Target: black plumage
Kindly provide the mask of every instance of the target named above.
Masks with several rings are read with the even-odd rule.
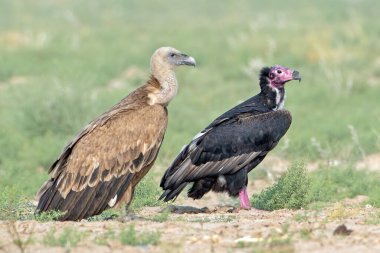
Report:
[[[295,79],[300,80],[299,72],[280,66],[275,66],[270,68],[263,68],[260,75],[260,84],[261,92],[255,96],[236,106],[219,117],[201,132],[186,146],[182,150],[165,173],[160,184],[164,191],[160,198],[168,201],[176,198],[187,184],[194,182],[188,193],[188,197],[199,199],[210,190],[218,192],[226,191],[232,196],[240,195],[241,208],[250,208],[246,190],[245,190],[248,180],[247,174],[263,160],[270,150],[274,148],[287,131],[290,126],[292,118],[290,112],[282,109],[285,97],[284,83]]]

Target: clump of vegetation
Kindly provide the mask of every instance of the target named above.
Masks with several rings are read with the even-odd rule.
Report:
[[[378,210],[376,210],[376,211],[369,214],[368,215],[366,218],[365,222],[366,224],[379,225],[380,223],[380,211]]]
[[[134,225],[130,225],[127,229],[123,229],[119,234],[112,230],[108,230],[107,232],[100,234],[95,237],[95,243],[102,245],[107,245],[113,241],[120,241],[124,245],[137,246],[154,245],[158,245],[160,238],[160,234],[157,232],[150,232],[138,233],[135,228]]]
[[[369,197],[368,203],[376,207],[380,207],[380,184],[378,183],[380,179],[380,175],[376,173],[358,170],[349,165],[344,165],[337,167],[330,167],[319,169],[310,173],[306,172],[303,164],[299,163],[294,163],[285,174],[281,176],[277,183],[257,195],[254,195],[252,201],[254,207],[269,211],[286,208],[293,209],[305,208],[318,209],[329,203],[341,200],[345,198],[352,198],[359,195],[365,195]]]
[[[307,221],[309,217],[307,213],[305,212],[303,213],[296,213],[293,217],[294,220],[298,222],[302,222]]]
[[[138,209],[145,206],[157,206],[161,203],[158,199],[161,193],[161,191],[159,187],[157,182],[155,181],[153,176],[149,173],[137,186],[135,190],[135,195],[132,203],[130,208],[133,210],[134,209]]]
[[[34,210],[34,206],[23,197],[19,190],[13,187],[5,187],[0,193],[0,220],[22,220],[29,219],[32,217]]]
[[[130,225],[127,230],[122,230],[120,233],[119,237],[122,244],[125,245],[137,246],[138,245],[156,245],[159,243],[160,237],[160,233],[156,232],[146,232],[137,234],[137,233],[134,226]]]
[[[96,236],[94,241],[95,241],[96,244],[101,245],[108,245],[110,241],[112,241],[116,240],[116,235],[114,231],[113,230],[109,230],[106,232]]]
[[[291,209],[298,209],[305,206],[308,202],[307,197],[308,189],[310,185],[310,180],[306,172],[304,164],[300,163],[294,163],[288,170],[284,175],[282,175],[276,184],[266,189],[259,194],[253,196],[252,204],[256,208],[269,211],[286,208]]]
[[[65,212],[58,211],[52,210],[50,211],[42,212],[38,214],[35,214],[34,217],[35,220],[43,222],[52,221],[58,220],[60,216],[64,215]]]
[[[71,228],[65,228],[61,233],[57,233],[55,228],[54,228],[48,232],[44,237],[43,239],[43,243],[50,246],[58,246],[63,247],[67,249],[74,247],[82,240],[88,236],[88,233],[75,230]]]
[[[170,212],[170,209],[169,208],[165,208],[165,209],[160,212],[160,213],[156,215],[149,219],[156,222],[164,222],[168,220]]]
[[[125,207],[123,206],[117,209],[109,209],[104,211],[100,214],[95,216],[90,217],[86,220],[91,221],[100,221],[118,219],[116,218],[125,216]]]
[[[359,210],[357,209],[346,208],[342,203],[336,203],[332,209],[327,214],[327,218],[330,220],[343,220],[356,215],[358,214]]]
[[[310,228],[302,228],[300,231],[300,235],[301,239],[306,240],[308,240],[312,238],[312,229]]]

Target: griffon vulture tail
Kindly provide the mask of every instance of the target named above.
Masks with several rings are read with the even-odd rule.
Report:
[[[134,91],[109,110],[92,121],[66,146],[61,154],[49,169],[50,179],[46,181],[37,194],[38,204],[36,213],[52,210],[62,211],[64,214],[58,219],[63,220],[78,220],[99,214],[106,209],[124,204],[129,205],[134,195],[134,188],[150,169],[155,161],[164,137],[168,119],[167,105],[177,93],[177,82],[174,70],[177,66],[184,65],[195,66],[196,62],[193,58],[170,47],[163,47],[156,50],[151,59],[151,76],[147,83]]]
[[[188,193],[188,197],[198,199],[211,190],[218,192],[228,192],[231,196],[240,197],[240,208],[249,209],[250,205],[246,188],[248,181],[247,174],[263,160],[270,150],[274,148],[290,126],[292,118],[290,112],[282,109],[285,98],[284,84],[289,81],[301,79],[298,72],[281,66],[274,66],[270,68],[263,68],[260,75],[260,84],[261,92],[257,95],[236,106],[219,117],[200,133],[186,146],[182,150],[163,176],[160,186],[165,190],[160,199],[168,201],[176,198],[189,182],[193,184]]]

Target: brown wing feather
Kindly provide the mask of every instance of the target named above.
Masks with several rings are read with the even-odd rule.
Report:
[[[145,164],[152,162],[146,160],[147,153],[157,150],[162,140],[167,124],[164,108],[160,106],[149,106],[136,110],[121,113],[103,125],[97,128],[85,136],[75,145],[57,184],[60,192],[65,198],[70,190],[81,191],[88,186],[92,187],[100,181],[109,181],[115,177],[119,177],[128,173],[134,173],[140,171]]]
[[[38,194],[39,200],[37,211],[57,210],[66,211],[66,215],[60,218],[65,219],[76,220],[97,214],[106,209],[109,202],[114,196],[118,194],[117,202],[123,201],[130,202],[133,194],[128,198],[124,197],[127,190],[133,193],[133,188],[152,166],[157,156],[167,125],[167,113],[166,108],[159,105],[138,104],[134,101],[144,101],[136,91],[106,113],[102,115],[87,126],[65,149],[51,168],[51,179],[45,183]],[[130,99],[131,95],[135,100]]]

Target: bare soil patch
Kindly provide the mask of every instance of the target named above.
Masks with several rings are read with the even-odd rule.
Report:
[[[172,213],[162,222],[152,221],[152,217],[158,216],[164,207],[146,207],[137,212],[135,217],[115,220],[96,222],[83,221],[79,222],[70,222],[4,221],[0,222],[0,252],[78,252],[82,253],[109,252],[257,252],[364,252],[380,252],[380,210],[364,203],[367,197],[362,196],[352,199],[347,199],[318,210],[281,210],[270,212],[253,209],[249,210],[236,210],[237,202],[225,195],[215,194],[209,194],[204,199],[196,201],[190,200],[183,197],[176,202],[176,206],[187,206],[191,208],[203,208],[208,211],[196,213]],[[111,231],[116,234],[128,228],[132,223],[140,237],[152,232],[160,232],[160,239],[158,245],[135,246],[125,245],[116,237],[108,239],[100,243],[98,238]],[[75,246],[71,247],[49,246],[46,242],[46,235],[53,230],[58,234],[68,228],[87,235]],[[343,233],[334,235],[334,231],[343,223],[350,232],[347,236]],[[21,247],[19,241],[24,242]]]

